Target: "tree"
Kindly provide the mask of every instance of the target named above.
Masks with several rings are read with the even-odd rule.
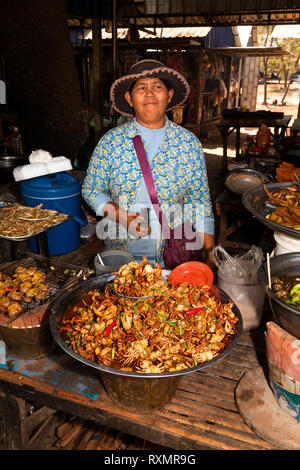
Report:
[[[79,149],[84,143],[86,138],[82,119],[83,113],[83,105],[78,76],[74,59],[67,23],[66,6],[65,1],[59,0],[52,0],[48,2],[42,2],[38,0],[11,0],[0,2],[0,54],[4,57],[7,79],[9,106],[14,107],[19,119],[25,157],[33,150],[40,148],[50,151],[54,156],[63,155],[72,159],[76,158]]]
[[[283,105],[290,87],[292,74],[298,69],[300,61],[300,39],[294,38],[271,38],[271,35],[274,28],[273,26],[271,31],[269,26],[258,27],[258,41],[259,45],[270,46],[279,46],[291,53],[293,55],[283,56],[263,57],[265,80],[265,89],[264,104],[267,104],[267,76],[276,73],[281,77],[283,77],[284,83],[284,92],[281,101]]]

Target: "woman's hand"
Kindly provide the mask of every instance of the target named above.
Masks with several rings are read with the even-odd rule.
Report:
[[[126,211],[122,209],[117,205],[111,202],[105,204],[103,211],[104,217],[107,217],[115,222],[120,224],[127,229],[128,233],[137,238],[142,238],[146,236],[151,233],[151,227],[142,226],[141,223],[145,221],[144,217],[138,213]]]
[[[144,217],[140,214],[131,212],[127,212],[127,232],[136,238],[142,238],[146,236],[151,232],[151,228],[141,225],[145,221]]]

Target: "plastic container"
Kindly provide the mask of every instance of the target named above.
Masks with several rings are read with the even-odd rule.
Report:
[[[286,253],[295,252],[300,252],[300,240],[288,236],[282,233],[278,232],[274,232],[273,237],[274,235],[274,240],[276,241],[276,245],[274,249],[273,255],[276,256]]]
[[[54,173],[61,172],[65,172],[72,169],[72,165],[70,160],[65,157],[61,156],[59,157],[53,157],[50,161],[46,162],[39,162],[31,163],[26,165],[18,166],[14,168],[13,173],[15,181],[20,181],[30,179],[41,176]]]
[[[279,406],[287,413],[299,423],[300,423],[300,383],[292,378],[287,376],[284,372],[272,363],[268,357],[268,365],[270,385],[273,392],[275,398]]]
[[[94,263],[96,271],[96,275],[99,275],[107,273],[111,273],[116,270],[117,270],[122,266],[134,260],[133,256],[129,253],[124,251],[116,250],[110,250],[106,251],[100,252],[101,257],[105,265],[103,267],[100,263],[97,255],[95,256]]]
[[[221,274],[219,269],[218,274],[218,285],[232,300],[237,306],[241,313],[243,320],[243,324],[244,330],[250,330],[258,327],[261,322],[265,298],[265,289],[259,282],[259,281],[247,284],[245,280],[241,279],[235,279],[230,277],[226,277]]]
[[[21,183],[21,192],[24,205],[34,207],[42,203],[44,209],[52,209],[74,217],[51,229],[47,230],[48,249],[50,255],[59,255],[70,252],[78,248],[80,241],[80,225],[86,225],[86,218],[81,209],[81,187],[80,182],[67,173],[62,172],[49,176],[42,176],[27,180]],[[35,252],[38,252],[38,244],[35,236],[28,241],[30,249]]]

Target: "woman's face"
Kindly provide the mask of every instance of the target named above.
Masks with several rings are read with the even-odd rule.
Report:
[[[164,125],[165,113],[167,107],[172,98],[174,93],[173,89],[168,90],[165,84],[158,78],[148,78],[140,78],[134,85],[131,92],[127,91],[125,97],[130,106],[134,109],[137,122],[155,127],[157,126]]]

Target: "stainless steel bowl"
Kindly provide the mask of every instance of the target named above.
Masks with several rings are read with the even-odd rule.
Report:
[[[243,169],[237,169],[229,173],[226,178],[225,183],[228,189],[236,194],[242,195],[246,191],[251,188],[270,182],[270,177],[259,172],[248,168]]]
[[[266,261],[261,267],[258,273],[258,277],[260,282],[264,287],[268,297],[274,320],[277,323],[285,330],[300,340],[300,310],[296,309],[277,297],[273,291],[269,289],[268,284],[267,266]],[[276,256],[270,259],[270,266],[271,276],[284,276],[300,277],[300,252],[294,252],[292,253],[288,253]]]
[[[86,359],[75,352],[70,348],[60,336],[58,332],[64,318],[71,310],[73,306],[91,290],[95,289],[104,290],[105,286],[116,277],[110,274],[105,275],[93,277],[66,291],[54,300],[49,306],[46,315],[50,317],[50,328],[55,341],[63,350],[73,358],[96,370],[100,374],[106,389],[113,402],[119,407],[133,411],[142,412],[147,412],[162,407],[169,402],[175,393],[182,376],[191,373],[201,370],[223,359],[232,349],[236,345],[242,331],[242,317],[240,312],[236,306],[232,309],[239,319],[238,331],[231,343],[225,350],[212,360],[188,369],[173,372],[153,373],[140,373],[121,370],[108,367]],[[212,286],[212,293],[223,302],[228,302],[229,298],[222,290]]]

